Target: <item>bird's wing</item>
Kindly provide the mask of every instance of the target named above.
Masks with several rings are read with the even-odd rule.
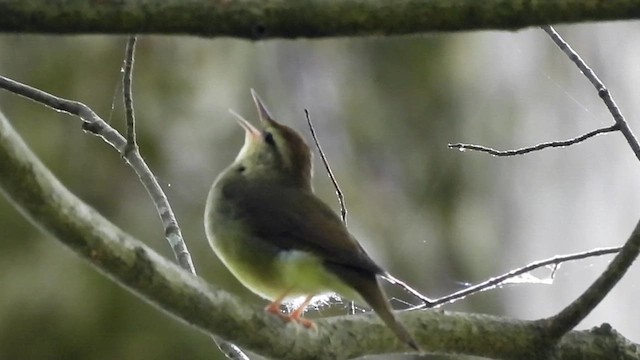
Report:
[[[346,228],[336,213],[312,193],[295,188],[276,186],[246,186],[236,194],[237,205],[242,209],[243,222],[249,226],[258,238],[282,249],[308,251],[320,257],[323,261],[375,274],[385,274],[384,270],[373,261]]]

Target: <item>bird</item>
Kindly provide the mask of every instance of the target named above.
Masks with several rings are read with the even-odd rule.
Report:
[[[265,310],[289,322],[296,322],[308,328],[315,327],[314,322],[301,316],[316,294],[334,293],[351,300],[369,305],[400,340],[414,350],[419,351],[417,343],[404,326],[396,319],[377,277],[389,274],[370,257],[334,211],[314,194],[312,183],[312,152],[300,133],[276,121],[255,91],[250,89],[257,110],[260,124],[258,128],[241,116],[231,111],[245,133],[244,144],[233,162],[215,179],[207,197],[204,216],[205,230],[209,243],[218,258],[243,285],[256,294],[270,301]],[[303,297],[304,301],[288,315],[280,311],[283,302]]]

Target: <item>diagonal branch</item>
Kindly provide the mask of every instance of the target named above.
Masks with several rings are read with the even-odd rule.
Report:
[[[320,144],[315,132],[315,129],[310,118],[308,109],[304,109],[306,118],[311,134],[327,173],[334,186],[339,203],[341,212],[341,219],[345,226],[347,225],[347,210],[344,196],[332,171],[329,163]],[[392,284],[398,285],[404,290],[422,301],[426,305],[429,307],[433,307],[432,300],[422,294],[408,285],[408,284],[401,280],[396,278],[389,273],[387,273],[382,277]]]
[[[170,245],[179,264],[191,273],[195,274],[195,268],[183,238],[174,213],[166,196],[147,164],[138,152],[126,151],[127,142],[124,137],[108,124],[86,105],[76,101],[64,99],[4,77],[0,75],[0,87],[16,94],[35,101],[48,107],[80,117],[84,122],[82,126],[84,130],[102,138],[106,142],[111,145],[121,154],[137,175],[150,196],[162,221],[165,231],[165,236]]]
[[[588,289],[569,305],[551,318],[541,320],[549,327],[549,334],[551,338],[559,338],[579,324],[607,295],[624,275],[630,266],[635,260],[640,250],[640,220],[636,226],[631,235],[616,257],[611,262],[603,273],[596,279]]]
[[[613,99],[609,91],[591,68],[586,63],[556,31],[552,26],[543,26],[542,29],[550,36],[552,40],[569,58],[579,69],[592,84],[612,115],[616,126],[619,128],[635,155],[640,161],[640,145],[629,127],[619,108]]]
[[[611,247],[607,248],[595,249],[583,252],[566,255],[556,256],[547,259],[536,261],[522,267],[515,269],[503,274],[493,277],[482,282],[451,294],[432,300],[430,304],[425,304],[416,306],[410,309],[418,309],[426,307],[430,308],[457,301],[469,296],[501,286],[505,285],[509,280],[530,272],[539,268],[549,266],[553,266],[552,276],[560,265],[567,262],[605,255],[618,253],[622,247]]]
[[[558,339],[581,322],[604,298],[627,271],[640,253],[640,222],[633,233],[607,268],[586,291],[564,309],[551,318],[539,320],[549,328],[550,339]],[[640,145],[609,91],[591,68],[551,26],[543,26],[542,29],[549,35],[552,40],[568,57],[594,86],[613,118],[614,122],[611,126],[594,130],[576,138],[564,141],[549,142],[526,148],[513,150],[501,151],[482,146],[466,144],[450,144],[449,148],[457,148],[461,150],[471,150],[484,152],[497,156],[507,156],[518,155],[551,147],[560,147],[573,145],[597,135],[615,131],[620,131],[636,156],[640,161]]]
[[[256,306],[248,306],[234,296],[215,289],[160,256],[141,242],[126,234],[72,194],[44,167],[0,113],[0,189],[34,224],[54,237],[113,280],[157,307],[204,332],[217,335],[263,355],[284,360],[327,359],[344,359],[371,354],[385,354],[401,351],[405,348],[375,315],[371,313],[317,320],[317,330],[310,331],[293,324],[286,324]],[[540,327],[536,322],[507,319],[484,315],[431,311],[414,311],[398,313],[402,322],[410,326],[425,350],[434,353],[466,354],[493,358],[516,359],[539,359]],[[623,360],[640,359],[636,351],[638,345],[630,342],[609,329],[604,328],[591,332],[570,332],[553,351],[558,359],[587,358],[597,360],[610,359],[610,354],[615,353]],[[596,342],[600,345],[596,349],[588,346]]]
[[[559,338],[580,323],[604,298],[624,275],[640,253],[640,222],[636,227],[622,249],[605,270],[584,293],[553,317],[543,320],[547,322],[550,329],[550,336]],[[612,115],[615,123],[638,159],[640,159],[640,146],[616,104],[607,89],[589,66],[582,59],[562,38],[551,26],[546,26],[542,29],[549,35],[554,42],[580,70],[594,86],[605,103]]]
[[[340,206],[341,216],[342,221],[346,227],[347,224],[347,211],[345,199],[343,194],[335,177],[328,161],[317,138],[314,127],[312,123],[310,118],[308,109],[304,109],[305,114],[308,125],[313,139],[322,161],[325,167],[325,169],[334,187],[338,201]]]
[[[136,36],[130,36],[127,42],[123,71],[123,100],[125,109],[126,131],[126,144],[124,152],[124,158],[137,158],[142,159],[136,139],[135,117],[133,101],[132,80],[133,68],[135,49],[137,39]],[[195,269],[186,245],[182,239],[181,231],[170,207],[168,207],[167,214],[163,214],[163,202],[154,202],[159,214],[165,225],[165,233],[168,239],[179,239],[169,243],[181,266],[186,270],[196,275]],[[212,339],[219,349],[228,359],[237,360],[250,360],[238,347],[213,335]],[[157,194],[156,187],[162,195],[164,195],[157,182],[144,185],[150,194]],[[148,176],[143,175],[139,177],[143,183],[147,181]],[[167,201],[166,205],[169,206],[168,199],[164,196]],[[156,176],[151,176],[154,180]]]

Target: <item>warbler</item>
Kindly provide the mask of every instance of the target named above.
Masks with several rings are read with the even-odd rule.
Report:
[[[394,316],[385,294],[378,281],[378,276],[389,274],[375,263],[351,234],[335,212],[315,195],[312,188],[312,153],[301,135],[294,130],[275,121],[253,89],[252,96],[258,111],[260,127],[256,127],[236,113],[237,120],[245,132],[244,144],[233,163],[220,174],[213,184],[207,198],[204,217],[206,234],[213,251],[236,278],[245,286],[258,295],[271,301],[265,310],[289,321],[293,321],[312,328],[313,322],[302,317],[304,310],[315,295],[334,292],[346,298],[369,305],[400,340],[415,350],[420,349],[412,336]],[[303,303],[289,314],[283,314],[280,309],[282,302],[304,296]]]

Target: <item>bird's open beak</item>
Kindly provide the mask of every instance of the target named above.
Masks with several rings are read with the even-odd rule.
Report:
[[[240,115],[229,108],[229,112],[235,117],[239,124],[245,131],[245,142],[251,142],[261,138],[262,132]],[[261,100],[255,90],[251,89],[251,93],[254,101],[256,105],[259,117],[261,124],[265,127],[272,125],[277,124],[270,114],[266,107]]]
[[[236,119],[239,124],[245,131],[245,141],[250,140],[252,141],[261,137],[261,131],[254,127],[250,122],[245,119],[240,115],[233,110],[229,109],[229,111],[232,115],[236,117]]]
[[[265,127],[276,123],[272,116],[270,114],[266,107],[254,89],[251,89],[251,93],[258,112],[260,121]]]

